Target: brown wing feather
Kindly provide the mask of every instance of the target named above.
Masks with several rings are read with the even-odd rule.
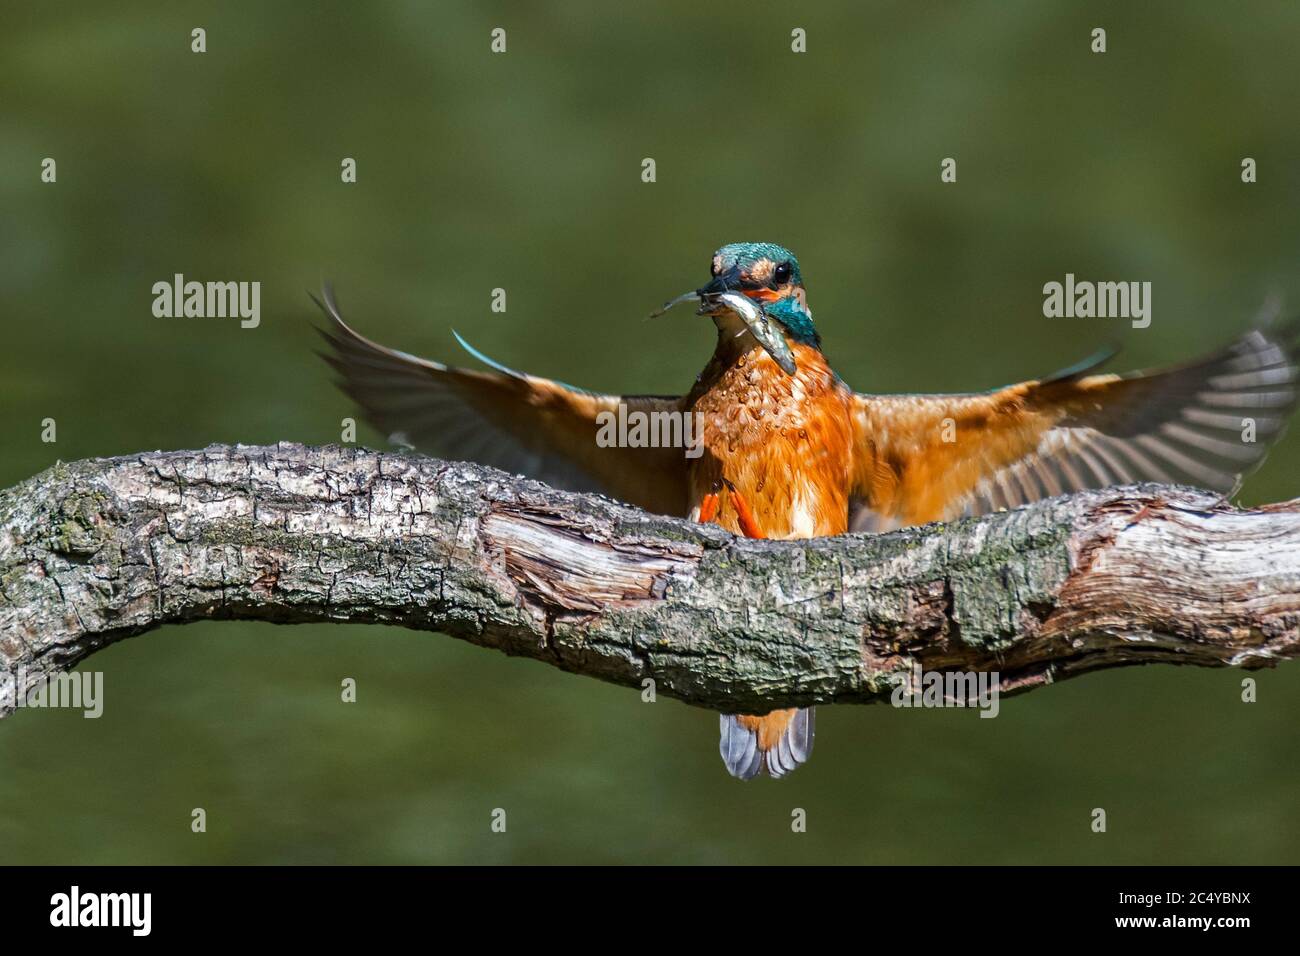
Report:
[[[331,328],[322,331],[332,350],[322,356],[340,374],[340,387],[361,406],[369,422],[392,439],[443,459],[475,461],[531,477],[566,490],[602,493],[659,513],[684,515],[686,508],[686,460],[682,449],[601,447],[597,442],[600,412],[617,412],[620,402],[631,412],[680,411],[682,398],[641,396],[627,397],[587,393],[547,379],[507,370],[479,371],[452,367],[387,348],[360,335],[345,323],[328,287],[318,303],[331,321]]]
[[[862,508],[854,517],[853,528],[875,530],[1013,507],[1044,497],[1085,489],[1139,481],[1182,483],[1227,492],[1264,459],[1270,443],[1280,435],[1298,400],[1296,328],[1254,331],[1201,360],[1173,368],[1120,375],[1090,375],[1074,372],[981,394],[947,395],[855,396],[855,446],[854,493]],[[1245,440],[1248,419],[1254,422],[1253,442]]]

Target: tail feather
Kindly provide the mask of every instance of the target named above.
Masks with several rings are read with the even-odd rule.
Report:
[[[720,714],[720,754],[730,774],[747,781],[765,770],[773,779],[783,776],[808,760],[813,750],[815,714],[813,707],[775,711],[765,716]]]
[[[744,780],[750,779],[757,775],[764,765],[763,752],[758,749],[758,737],[755,732],[742,726],[734,715],[720,715],[720,752],[725,765],[732,775]]]

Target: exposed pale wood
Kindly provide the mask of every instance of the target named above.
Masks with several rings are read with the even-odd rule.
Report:
[[[760,712],[779,706],[880,700],[915,660],[927,669],[999,670],[1003,692],[1028,689],[1101,667],[1152,662],[1257,667],[1300,655],[1300,502],[1239,511],[1202,492],[1150,485],[1081,494],[975,520],[869,536],[779,542],[734,538],[717,528],[647,514],[597,497],[571,495],[479,466],[346,448],[224,446],[61,464],[0,494],[0,708],[11,708],[15,692],[115,641],[166,624],[213,618],[289,622],[381,622],[443,633],[633,687],[652,677],[659,693],[715,709]]]

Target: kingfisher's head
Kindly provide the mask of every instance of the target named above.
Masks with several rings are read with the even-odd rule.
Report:
[[[798,261],[792,252],[778,244],[763,242],[742,242],[725,245],[714,254],[711,264],[712,281],[696,291],[702,302],[701,311],[717,318],[730,311],[717,297],[724,292],[738,292],[754,302],[768,318],[775,320],[794,341],[820,348],[820,338],[814,326]]]
[[[712,280],[705,286],[671,300],[652,315],[659,315],[680,302],[699,299],[698,314],[713,316],[722,340],[751,336],[787,374],[795,375],[796,367],[791,342],[820,348],[820,338],[813,325],[798,261],[788,249],[772,243],[746,242],[727,244],[714,254],[711,264]]]

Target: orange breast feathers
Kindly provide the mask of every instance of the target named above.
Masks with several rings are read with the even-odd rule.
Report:
[[[850,412],[851,393],[835,376],[819,350],[794,343],[795,375],[786,375],[766,353],[758,348],[724,361],[716,358],[704,377],[692,408],[702,416],[703,454],[691,464],[690,483],[691,518],[698,518],[701,501],[725,478],[742,495],[765,535],[772,538],[802,538],[840,534],[847,530],[853,431]],[[718,523],[733,533],[741,533],[737,511],[725,486],[719,493]]]

